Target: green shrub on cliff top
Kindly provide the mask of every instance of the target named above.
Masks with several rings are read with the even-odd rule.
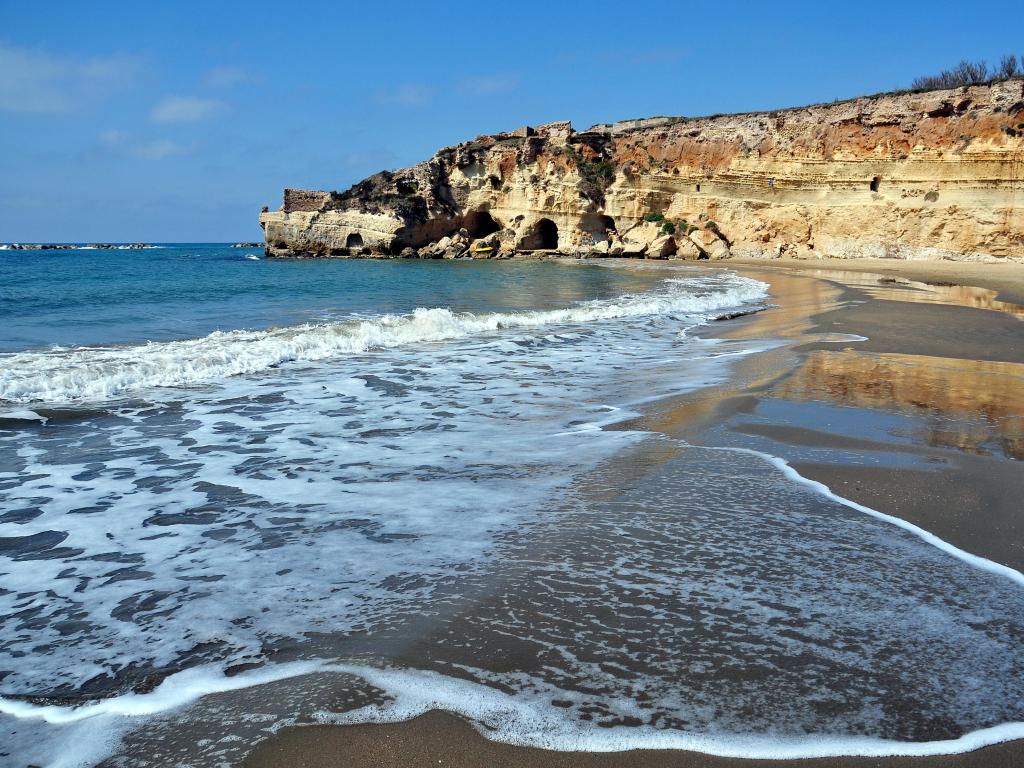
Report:
[[[663,221],[665,217],[663,214],[656,212],[648,212],[644,217],[644,221],[654,223]]]

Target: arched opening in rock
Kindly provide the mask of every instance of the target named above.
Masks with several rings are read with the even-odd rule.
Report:
[[[870,190],[873,192],[878,192],[881,179],[879,176],[875,176],[870,183]]]
[[[364,245],[362,236],[358,233],[350,233],[346,239],[346,248],[352,249],[355,248],[360,248]]]
[[[463,226],[467,231],[470,237],[474,239],[485,237],[496,232],[500,231],[501,227],[487,211],[471,211],[464,217]]]
[[[611,242],[612,233],[615,232],[615,222],[613,218],[609,216],[600,214],[584,214],[581,218],[578,226],[581,231],[587,233],[590,237],[592,243],[588,243],[584,238],[584,244],[591,244],[596,245],[600,243]]]
[[[701,190],[701,186],[700,184],[696,184],[696,192],[700,192]]]
[[[558,248],[558,229],[554,222],[546,218],[542,218],[530,227],[519,245],[521,250],[554,250]]]

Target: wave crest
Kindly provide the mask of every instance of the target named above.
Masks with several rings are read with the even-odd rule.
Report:
[[[27,351],[0,355],[0,400],[14,403],[95,401],[117,398],[139,389],[207,384],[229,376],[254,373],[293,361],[313,362],[339,356],[409,344],[447,341],[496,331],[670,314],[701,316],[765,298],[767,285],[759,281],[732,275],[709,278],[669,279],[660,292],[588,301],[563,309],[511,313],[461,314],[442,307],[415,309],[412,313],[260,330],[217,331],[201,338],[111,347],[85,347]]]

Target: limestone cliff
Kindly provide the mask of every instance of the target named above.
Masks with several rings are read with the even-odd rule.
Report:
[[[555,123],[477,139],[438,151],[430,160],[400,171],[379,173],[342,192],[286,190],[282,210],[261,214],[268,256],[505,256],[528,252],[686,258],[725,258],[729,256],[876,257],[917,259],[1024,260],[1024,80],[1015,79],[994,84],[922,93],[888,94],[805,108],[702,118],[655,118],[600,125],[576,133],[568,123]]]

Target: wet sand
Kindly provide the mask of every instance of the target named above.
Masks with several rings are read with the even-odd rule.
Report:
[[[995,291],[1002,300],[1024,305],[1024,264],[1017,262],[991,263],[940,261],[908,261],[892,259],[866,259],[808,260],[786,259],[759,260],[754,259],[729,259],[727,266],[756,267],[767,266],[774,270],[788,270],[798,274],[812,273],[816,270],[839,270],[851,273],[863,273],[902,278],[948,287],[955,286],[976,287]]]
[[[514,747],[488,740],[464,721],[447,713],[433,711],[405,723],[380,725],[336,726],[309,726],[288,729],[258,748],[246,764],[252,768],[338,768],[350,766],[389,768],[393,766],[445,766],[451,768],[533,768],[539,766],[550,768],[750,768],[756,766],[774,766],[781,768],[1019,768],[1023,751],[1017,743],[998,745],[971,753],[930,758],[843,758],[804,760],[765,761],[725,758],[672,750],[646,750],[604,753],[555,752],[531,748]]]
[[[775,337],[787,340],[777,348],[741,361],[730,384],[651,405],[642,417],[622,426],[661,432],[699,444],[750,447],[786,458],[803,476],[823,482],[840,495],[917,524],[966,550],[1024,570],[1024,471],[1024,338],[1023,311],[1012,302],[1024,299],[1024,265],[838,264],[807,263],[730,266],[771,283],[777,309],[716,325],[707,333],[723,337]],[[718,766],[783,765],[862,768],[868,766],[973,766],[989,768],[1024,764],[1024,742],[1010,742],[959,755],[924,758],[839,758],[781,761],[723,759],[689,752],[646,750],[612,753],[560,753],[494,743],[454,715],[434,712],[395,725],[313,726],[286,729],[256,747],[245,764],[252,766],[365,766],[436,765],[473,766]],[[985,287],[981,292],[925,284],[953,282],[952,278]]]

